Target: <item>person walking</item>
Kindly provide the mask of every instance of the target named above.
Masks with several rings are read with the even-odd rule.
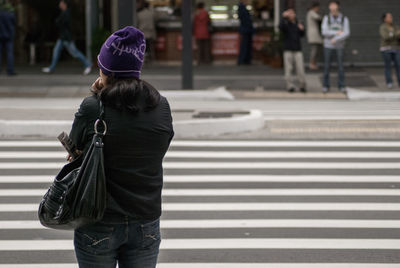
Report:
[[[15,29],[16,19],[14,9],[11,4],[7,2],[0,4],[0,71],[2,66],[2,62],[3,48],[5,49],[6,58],[7,62],[7,73],[10,77],[16,75],[14,68],[14,50],[13,52]]]
[[[400,86],[400,27],[393,24],[393,17],[391,13],[384,13],[382,17],[383,24],[381,24],[379,32],[380,32],[381,40],[380,50],[384,61],[385,71],[385,77],[387,88],[391,89],[393,88],[392,71],[391,67],[393,62],[395,67],[399,88]]]
[[[63,47],[65,47],[71,56],[78,59],[83,63],[84,67],[83,75],[87,75],[91,73],[92,63],[77,49],[73,40],[72,41],[71,25],[71,19],[69,7],[69,2],[66,0],[62,0],[59,2],[59,6],[61,13],[56,20],[56,24],[58,28],[59,33],[59,37],[53,50],[52,61],[49,67],[42,68],[42,72],[47,73],[52,73],[55,69],[60,57]]]
[[[207,11],[203,2],[197,3],[197,8],[194,19],[193,24],[193,31],[197,46],[197,53],[198,51],[197,58],[199,65],[203,64],[207,64],[211,63],[211,36],[209,28],[210,28],[211,22],[209,15]]]
[[[144,33],[146,41],[147,55],[147,59],[151,60],[152,62],[155,58],[155,46],[154,44],[157,37],[155,23],[155,15],[153,9],[151,9],[149,3],[145,1],[142,8],[140,9],[139,10],[137,14],[138,18],[138,29],[139,29]]]
[[[248,5],[249,0],[240,0],[238,7],[238,15],[240,22],[239,32],[240,34],[240,48],[238,61],[238,65],[250,65],[252,60],[252,48],[254,29],[252,20],[250,12],[247,10],[246,5]]]
[[[340,92],[345,93],[346,91],[345,79],[344,66],[344,53],[345,41],[350,35],[350,24],[348,18],[342,14],[339,10],[340,2],[335,0],[329,2],[329,9],[330,13],[323,18],[322,27],[322,34],[324,38],[324,64],[323,87],[323,92],[326,93],[330,90],[330,75],[331,59],[333,54],[336,54],[338,69],[338,87]]]
[[[171,112],[167,99],[148,83],[140,79],[142,65],[144,60],[146,48],[144,34],[133,26],[128,26],[112,34],[102,46],[98,56],[99,76],[92,86],[92,95],[85,98],[75,116],[70,135],[78,150],[86,152],[91,143],[94,132],[93,126],[100,113],[100,99],[104,108],[104,118],[107,128],[104,138],[104,162],[106,178],[107,196],[106,210],[102,219],[95,224],[78,228],[74,233],[75,252],[80,268],[115,268],[118,262],[119,267],[142,268],[155,268],[159,251],[160,241],[161,192],[163,184],[163,174],[162,161],[174,135]]]
[[[306,36],[307,34],[307,40],[311,48],[310,55],[309,69],[313,70],[318,70],[317,62],[318,54],[322,47],[323,41],[321,34],[321,24],[322,18],[319,13],[320,9],[320,3],[317,1],[313,1],[310,9],[307,13],[306,19],[307,23]]]
[[[299,81],[300,85],[300,91],[306,94],[306,83],[304,65],[303,54],[301,48],[301,38],[304,36],[305,30],[303,25],[297,21],[296,14],[293,9],[289,9],[282,13],[282,17],[279,27],[283,35],[284,64],[285,77],[287,88],[287,90],[291,93],[295,92],[295,87],[293,74],[293,70],[296,69],[297,77]]]

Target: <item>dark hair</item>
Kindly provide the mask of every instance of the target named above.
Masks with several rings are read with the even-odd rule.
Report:
[[[318,1],[312,1],[310,7],[310,9],[317,7],[320,7],[320,2]]]
[[[197,4],[197,8],[199,9],[203,9],[205,6],[204,2],[200,2]]]
[[[336,5],[340,6],[340,1],[336,0],[332,0],[328,2],[330,3],[328,5],[332,4],[333,3],[338,4]]]
[[[113,76],[107,76],[107,85],[100,93],[100,97],[103,103],[108,106],[116,109],[122,111],[127,111],[132,113],[136,113],[140,111],[149,111],[153,109],[160,103],[161,97],[160,93],[152,86],[148,83],[144,81],[134,78],[116,78]],[[139,100],[143,100],[139,103]]]

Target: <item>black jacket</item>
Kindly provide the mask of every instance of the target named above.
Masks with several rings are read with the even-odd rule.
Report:
[[[13,40],[15,31],[15,25],[16,21],[14,12],[2,10],[0,10],[0,40],[8,41],[9,40]]]
[[[68,10],[62,12],[56,20],[56,24],[59,32],[59,39],[67,41],[71,41],[72,39],[71,26],[71,18],[69,9],[66,9]]]
[[[295,23],[290,22],[288,19],[284,18],[285,19],[282,19],[280,24],[279,27],[283,34],[283,50],[290,51],[301,51],[301,37],[303,37],[305,33],[305,31],[299,29],[297,20]]]
[[[121,111],[105,106],[105,120],[108,128],[104,140],[104,155],[107,190],[107,207],[106,214],[115,215],[126,215],[133,218],[150,220],[158,218],[161,214],[161,191],[163,183],[163,174],[162,161],[174,134],[172,124],[171,111],[167,99],[162,97],[158,106],[153,110],[147,112],[141,111],[136,114]],[[70,137],[80,150],[86,150],[90,144],[94,132],[93,125],[99,114],[99,102],[96,96],[91,96],[84,99],[75,117]]]

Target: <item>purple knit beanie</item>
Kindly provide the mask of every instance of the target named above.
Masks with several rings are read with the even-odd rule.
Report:
[[[137,29],[131,26],[128,26],[117,31],[110,36],[102,46],[98,58],[98,64],[103,73],[108,76],[114,76],[118,78],[139,78],[145,55],[146,45],[144,34]]]

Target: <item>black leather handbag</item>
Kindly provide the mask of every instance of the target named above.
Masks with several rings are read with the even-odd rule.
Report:
[[[70,163],[66,164],[57,175],[44,197],[39,206],[38,214],[41,224],[48,228],[70,230],[95,223],[103,217],[106,205],[106,182],[104,166],[103,149],[103,136],[106,134],[107,128],[104,118],[104,108],[100,100],[100,114],[94,125],[95,133],[90,146],[84,157],[82,155]]]

